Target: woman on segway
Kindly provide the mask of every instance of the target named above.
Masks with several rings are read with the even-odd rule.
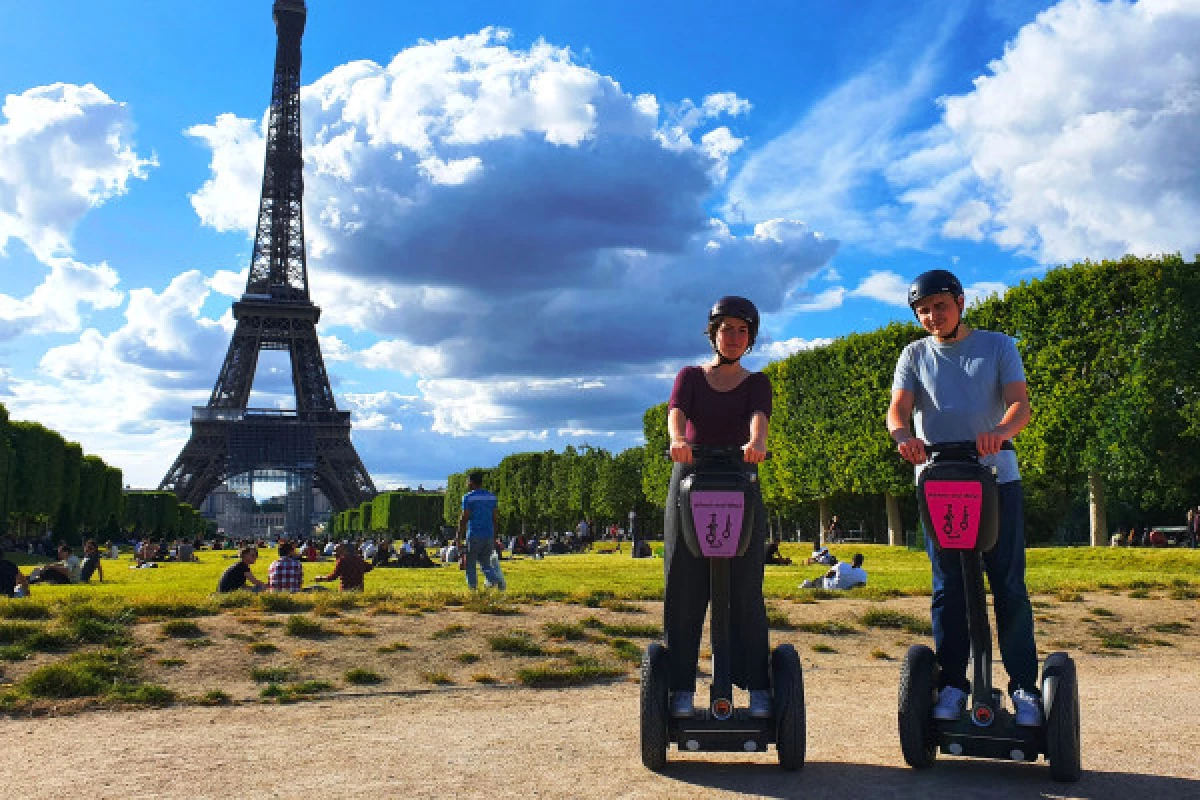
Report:
[[[668,405],[668,423],[672,472],[665,519],[665,583],[664,626],[669,659],[670,715],[677,718],[693,717],[699,643],[710,597],[710,572],[706,559],[695,557],[683,543],[677,502],[680,482],[692,469],[692,445],[741,447],[745,463],[755,465],[764,460],[772,396],[769,380],[763,373],[750,373],[739,361],[753,346],[759,329],[760,315],[751,300],[729,295],[718,300],[710,311],[706,333],[715,355],[707,365],[685,367],[677,375]],[[768,623],[762,591],[767,518],[757,483],[752,484],[755,521],[751,542],[744,555],[732,560],[730,575],[733,683],[750,691],[750,717],[769,718],[772,714],[768,658]]]

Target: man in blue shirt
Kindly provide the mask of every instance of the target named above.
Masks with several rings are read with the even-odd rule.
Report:
[[[1015,452],[1001,448],[1005,441],[1013,439],[1030,421],[1030,405],[1021,357],[1012,339],[1000,333],[971,329],[961,323],[966,300],[959,279],[945,270],[934,270],[918,276],[909,289],[909,303],[921,326],[932,335],[907,345],[896,366],[887,423],[900,455],[921,470],[926,462],[925,443],[975,441],[981,464],[996,469],[999,507],[999,533],[996,546],[983,557],[993,596],[999,645],[1019,726],[1037,727],[1042,724],[1032,609],[1025,583],[1023,493]],[[970,650],[963,579],[956,557],[934,549],[932,532],[926,531],[926,543],[933,574],[932,623],[941,677],[934,718],[956,720],[964,710],[970,686],[966,674]]]
[[[475,471],[468,475],[468,493],[463,496],[461,513],[456,536],[456,544],[462,552],[462,537],[466,533],[465,567],[468,586],[474,591],[477,587],[476,564],[483,572],[487,586],[505,590],[506,584],[495,551],[495,532],[498,526],[498,500],[494,494],[482,488],[483,472]]]

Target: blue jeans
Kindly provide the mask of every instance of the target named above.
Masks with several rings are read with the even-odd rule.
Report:
[[[999,527],[997,543],[991,552],[984,555],[984,566],[993,597],[997,636],[1002,660],[1009,677],[1009,692],[1021,688],[1038,695],[1037,662],[1032,610],[1025,584],[1025,552],[1022,483],[1015,481],[998,485]],[[955,551],[935,551],[933,531],[925,530],[926,549],[932,565],[933,591],[931,607],[933,633],[941,672],[940,687],[950,685],[968,692],[970,686],[967,676],[970,647],[965,595],[960,560]]]
[[[472,590],[476,590],[478,578],[476,570],[476,564],[482,570],[487,585],[502,589],[506,588],[505,580],[499,566],[498,561],[493,561],[494,549],[494,541],[489,537],[468,537],[466,539],[466,557],[465,568],[468,587]]]

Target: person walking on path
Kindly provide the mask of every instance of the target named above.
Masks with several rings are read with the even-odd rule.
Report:
[[[498,526],[498,501],[495,495],[483,488],[483,472],[475,471],[468,475],[468,492],[462,497],[462,511],[459,520],[455,544],[462,551],[464,533],[466,537],[465,564],[466,579],[469,589],[476,590],[478,580],[476,565],[483,571],[486,586],[506,590],[506,583],[497,558],[492,558],[495,554],[495,532]]]
[[[915,465],[918,476],[927,458],[925,443],[974,441],[982,465],[996,469],[999,507],[999,534],[996,546],[983,557],[993,596],[999,645],[1019,726],[1036,727],[1043,724],[1032,611],[1025,582],[1025,554],[1023,492],[1015,451],[1004,448],[1030,421],[1030,404],[1022,361],[1013,339],[1000,333],[972,329],[961,323],[966,301],[960,281],[949,271],[935,270],[920,274],[909,287],[909,306],[929,335],[906,346],[895,368],[887,426],[902,458]],[[934,716],[939,719],[958,719],[965,706],[970,685],[967,679],[969,636],[962,574],[956,554],[935,550],[933,531],[924,531],[933,577],[931,616],[940,677]]]

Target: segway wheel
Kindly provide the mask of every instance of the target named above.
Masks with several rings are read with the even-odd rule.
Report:
[[[658,643],[651,643],[642,658],[640,706],[641,727],[640,734],[642,763],[648,770],[659,771],[665,767],[669,742],[668,727],[669,723],[668,710],[669,689],[667,648]]]
[[[1067,653],[1057,652],[1048,656],[1043,666],[1042,683],[1043,704],[1046,712],[1046,734],[1047,756],[1050,766],[1051,778],[1061,782],[1075,782],[1081,778],[1080,711],[1076,666]]]
[[[928,646],[914,645],[909,648],[902,667],[898,701],[898,729],[903,756],[906,763],[916,769],[927,769],[933,766],[937,753],[932,714],[937,671],[936,655]]]
[[[803,767],[806,753],[806,715],[802,665],[795,648],[790,644],[783,644],[776,647],[772,653],[771,662],[776,729],[776,746],[779,763],[784,770],[793,771]]]

